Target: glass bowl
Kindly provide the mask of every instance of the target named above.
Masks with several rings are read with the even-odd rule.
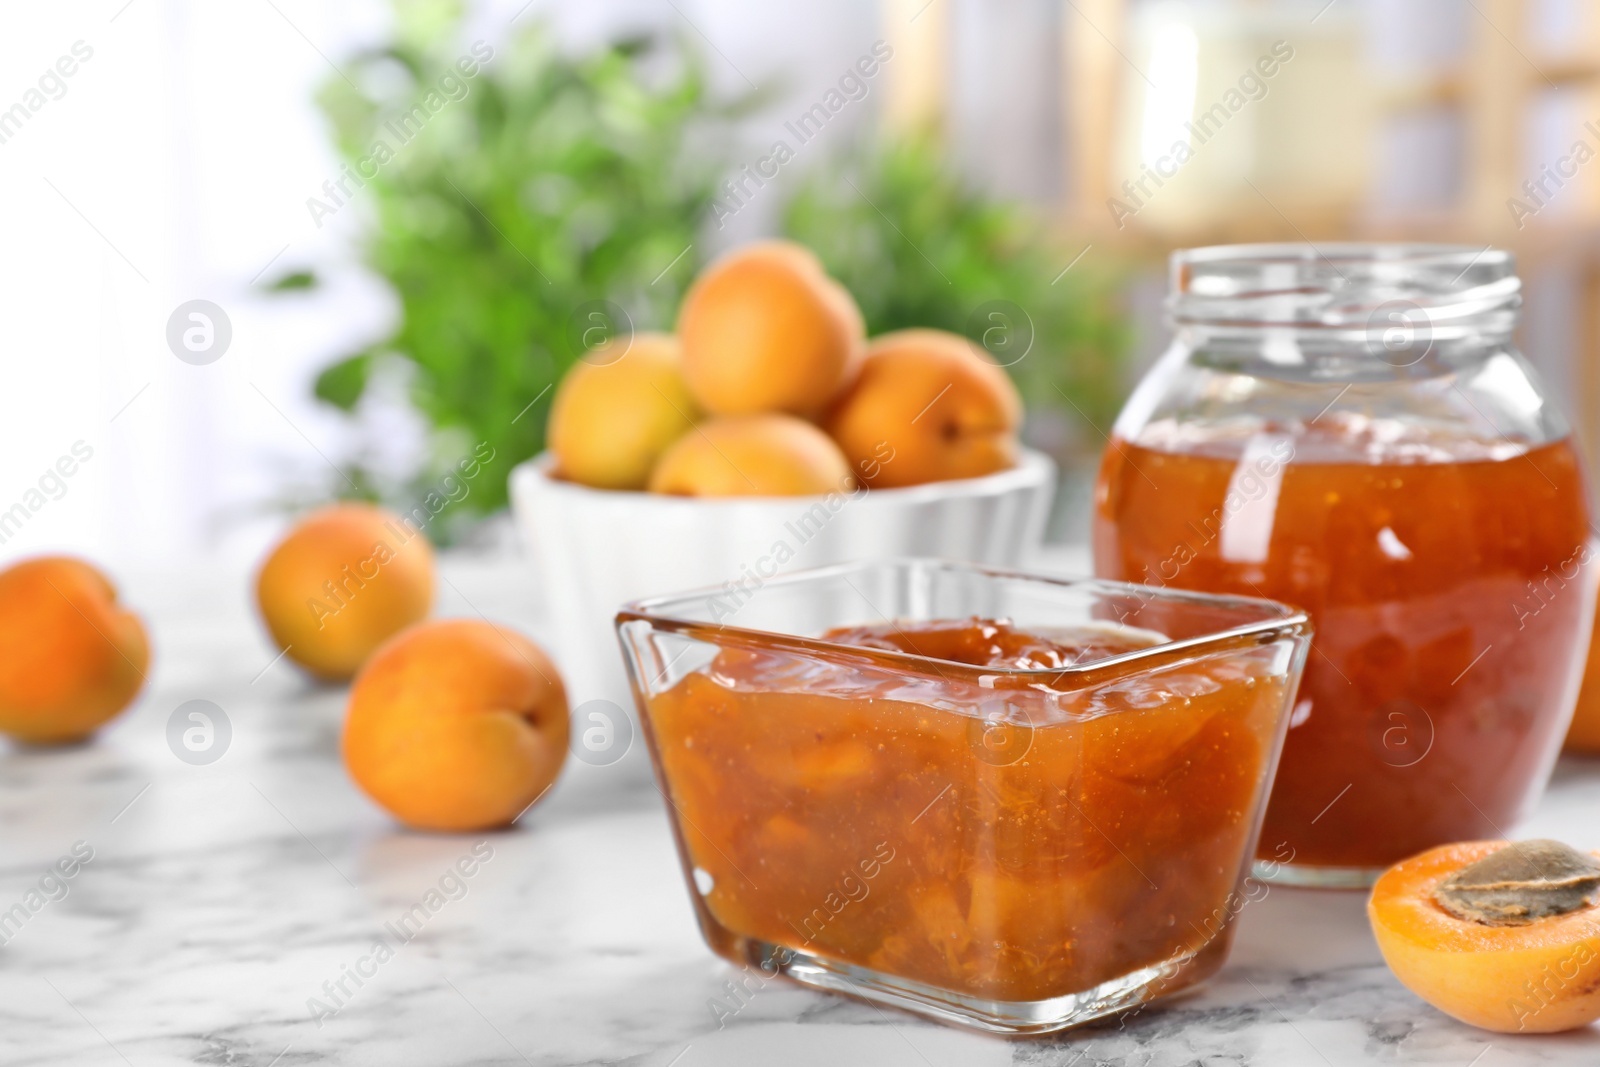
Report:
[[[715,953],[770,974],[989,1031],[1020,1034],[1056,1031],[1189,986],[1216,971],[1226,954],[1311,631],[1305,613],[1275,602],[1168,590],[1100,580],[1047,578],[934,560],[904,559],[841,565],[631,603],[616,618],[654,768],[702,931]],[[1046,668],[980,665],[825,639],[836,628],[888,624],[893,634],[915,636],[931,620],[1009,619],[1019,631],[1056,638],[1073,631],[1140,645]]]

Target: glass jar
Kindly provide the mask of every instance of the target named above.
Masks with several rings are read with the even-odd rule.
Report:
[[[1544,787],[1572,713],[1593,622],[1596,574],[1582,474],[1568,427],[1511,341],[1521,288],[1508,252],[1444,246],[1256,245],[1200,248],[1172,256],[1168,309],[1175,340],[1132,395],[1114,428],[1097,483],[1093,539],[1096,571],[1101,577],[1198,590],[1269,597],[1307,609],[1316,631],[1263,827],[1260,855],[1294,859],[1274,869],[1277,880],[1316,885],[1366,885],[1384,866],[1441,842],[1505,837]]]

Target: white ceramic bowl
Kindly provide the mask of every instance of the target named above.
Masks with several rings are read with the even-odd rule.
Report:
[[[631,718],[633,702],[614,625],[615,612],[628,601],[728,582],[756,582],[783,572],[849,561],[918,556],[1014,567],[1038,549],[1055,487],[1055,464],[1042,453],[1027,451],[1016,468],[980,478],[815,497],[695,499],[644,493],[597,490],[550,477],[553,457],[543,453],[512,470],[510,492],[516,524],[531,551],[554,626],[556,655],[574,711],[574,755],[590,763],[578,746],[586,730],[629,732],[628,764],[643,777],[647,764]],[[630,716],[630,722],[609,722],[612,715]]]

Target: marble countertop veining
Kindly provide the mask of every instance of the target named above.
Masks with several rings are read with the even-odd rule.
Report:
[[[1243,910],[1230,964],[1199,992],[1051,1039],[1001,1041],[769,980],[733,997],[729,984],[740,974],[706,950],[695,927],[659,797],[638,775],[575,774],[512,831],[477,836],[405,833],[353,789],[336,756],[343,691],[315,687],[273,656],[250,616],[243,571],[119,574],[125,597],[147,616],[156,650],[150,685],[137,706],[90,744],[60,751],[0,747],[0,913],[23,902],[27,921],[0,928],[0,1065],[43,1065],[551,1065],[619,1063],[672,1067],[755,1063],[996,1067],[1001,1064],[1278,1067],[1407,1064],[1482,1067],[1600,1063],[1600,1029],[1553,1037],[1500,1037],[1469,1029],[1426,1007],[1388,975],[1365,925],[1362,895],[1273,888]],[[485,614],[543,635],[536,590],[524,564],[445,557],[440,614]],[[1565,763],[1524,834],[1559,836],[1586,847],[1600,846],[1600,764]],[[165,738],[171,711],[188,699],[210,699],[228,715],[233,737],[223,758],[200,767],[176,759]],[[70,879],[46,877],[63,856],[79,860]]]

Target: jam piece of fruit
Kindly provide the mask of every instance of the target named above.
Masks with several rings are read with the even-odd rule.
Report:
[[[886,622],[831,630],[823,635],[825,640],[862,647],[898,651],[962,664],[1036,670],[1083,665],[1159,643],[1161,635],[1119,626],[1019,630],[1011,620],[970,618],[911,623]]]

